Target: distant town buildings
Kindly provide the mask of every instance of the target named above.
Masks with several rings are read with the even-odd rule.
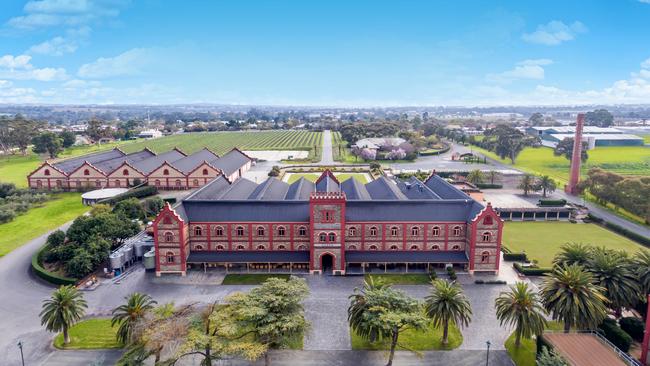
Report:
[[[644,142],[643,138],[635,135],[625,133],[621,129],[608,127],[585,126],[583,130],[582,140],[588,143],[588,148],[591,149],[602,146],[642,146]],[[529,127],[525,129],[527,134],[540,137],[543,145],[553,147],[566,138],[573,138],[575,131],[575,126],[557,126],[553,127]]]

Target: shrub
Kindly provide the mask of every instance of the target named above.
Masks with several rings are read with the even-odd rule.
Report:
[[[447,269],[447,273],[450,279],[450,280],[455,281],[457,279],[457,275],[455,269],[452,267],[448,267]]]
[[[142,219],[145,215],[144,209],[137,198],[128,198],[130,199],[123,200],[117,203],[113,209],[113,213],[119,216],[122,216],[129,219]]]
[[[4,209],[0,209],[0,223],[4,223],[12,221],[16,216],[16,214],[14,210],[7,208],[2,208]]]
[[[565,206],[567,202],[565,199],[554,200],[552,199],[540,199],[538,202],[538,206],[548,207]]]
[[[607,317],[599,327],[604,333],[604,337],[617,347],[622,351],[627,353],[628,352],[632,342],[632,337],[624,331],[617,325],[616,321]]]
[[[49,246],[46,245],[32,255],[31,266],[33,273],[42,279],[50,283],[57,285],[72,285],[76,284],[77,280],[76,278],[63,277],[48,271],[41,265],[42,257],[45,252],[49,250]]]
[[[503,285],[507,284],[507,282],[503,280],[483,280],[477,279],[479,280],[475,280],[475,284],[496,284]]]
[[[145,200],[143,204],[146,215],[151,216],[155,216],[162,210],[164,205],[164,201],[159,197],[153,197]]]
[[[98,203],[106,203],[112,205],[114,205],[121,201],[131,198],[142,198],[154,195],[158,193],[157,187],[153,186],[143,186],[141,187],[135,188],[109,199],[102,200]]]
[[[475,183],[476,187],[480,189],[499,189],[503,188],[503,186],[502,184],[480,183]]]
[[[541,268],[527,268],[523,267],[520,263],[513,263],[513,267],[520,273],[529,276],[539,276],[552,272],[552,268],[543,267]]]
[[[522,252],[507,252],[509,253],[504,252],[503,257],[504,261],[523,261],[523,262],[527,261],[527,257],[526,253]]]
[[[639,342],[643,342],[644,332],[645,325],[641,319],[634,317],[624,317],[619,320],[621,329],[627,333],[635,340]]]

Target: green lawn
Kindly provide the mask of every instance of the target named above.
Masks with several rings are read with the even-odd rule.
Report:
[[[54,229],[86,212],[89,208],[81,204],[80,193],[62,193],[54,195],[54,199],[44,203],[39,207],[32,208],[25,214],[18,216],[12,221],[4,224],[0,224],[0,257],[19,247],[32,239],[44,234],[50,230]]]
[[[371,278],[375,281],[380,281],[386,284],[393,285],[431,285],[431,280],[428,274],[417,273],[419,274],[365,274],[365,279],[367,280]]]
[[[551,266],[553,258],[563,244],[569,242],[579,242],[621,250],[631,253],[638,251],[642,246],[626,238],[595,224],[574,224],[567,222],[506,222],[503,234],[503,244],[514,252],[526,251],[529,259],[536,259],[542,267]]]
[[[366,174],[356,173],[334,173],[335,177],[341,182],[351,178],[357,179],[360,182],[364,184],[368,182]],[[314,182],[322,175],[318,173],[292,173],[288,180],[289,184],[294,182],[303,177],[313,182]]]
[[[261,284],[270,278],[274,278],[289,279],[290,275],[288,274],[227,274],[222,282],[222,285],[257,285]]]
[[[444,348],[441,342],[442,336],[442,329],[427,325],[424,331],[407,330],[400,334],[398,342],[410,350],[420,351],[433,350],[449,350],[457,348],[462,344],[463,338],[461,333],[457,327],[453,326],[449,326],[449,344]],[[357,335],[353,330],[350,330],[352,350],[389,350],[390,346],[390,340],[386,339],[373,343],[366,340]],[[405,348],[398,346],[396,350],[404,350]]]
[[[514,331],[505,342],[505,347],[516,366],[536,366],[536,339],[522,339],[519,348],[515,348],[514,342],[516,341]],[[562,324],[551,320],[548,324],[546,329],[553,330],[563,330]]]
[[[650,134],[648,135],[639,135],[644,139],[644,143],[646,144],[650,144]]]
[[[116,340],[117,327],[111,327],[111,318],[98,318],[85,320],[78,323],[71,327],[69,331],[71,341],[68,345],[64,346],[63,334],[58,334],[54,340],[54,347],[61,349],[100,349],[121,348],[124,346]]]

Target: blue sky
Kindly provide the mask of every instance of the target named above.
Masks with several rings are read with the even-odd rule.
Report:
[[[650,103],[650,0],[546,1],[307,1],[45,0],[25,1],[3,0],[0,4],[0,103],[55,103],[74,104],[97,103],[203,103],[352,106],[591,104]]]

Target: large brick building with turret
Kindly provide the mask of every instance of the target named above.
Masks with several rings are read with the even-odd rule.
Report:
[[[315,183],[304,178],[289,184],[272,177],[260,184],[241,178],[231,183],[220,176],[187,197],[174,207],[167,205],[153,223],[156,254],[156,273],[186,273],[188,266],[237,268],[249,270],[253,268],[282,269],[308,269],[310,273],[346,274],[351,272],[360,273],[374,269],[416,271],[452,264],[470,271],[498,272],[503,222],[489,204],[485,207],[435,174],[423,182],[413,177],[405,181],[383,177],[366,184],[350,178],[341,184],[331,172],[325,171]]]

